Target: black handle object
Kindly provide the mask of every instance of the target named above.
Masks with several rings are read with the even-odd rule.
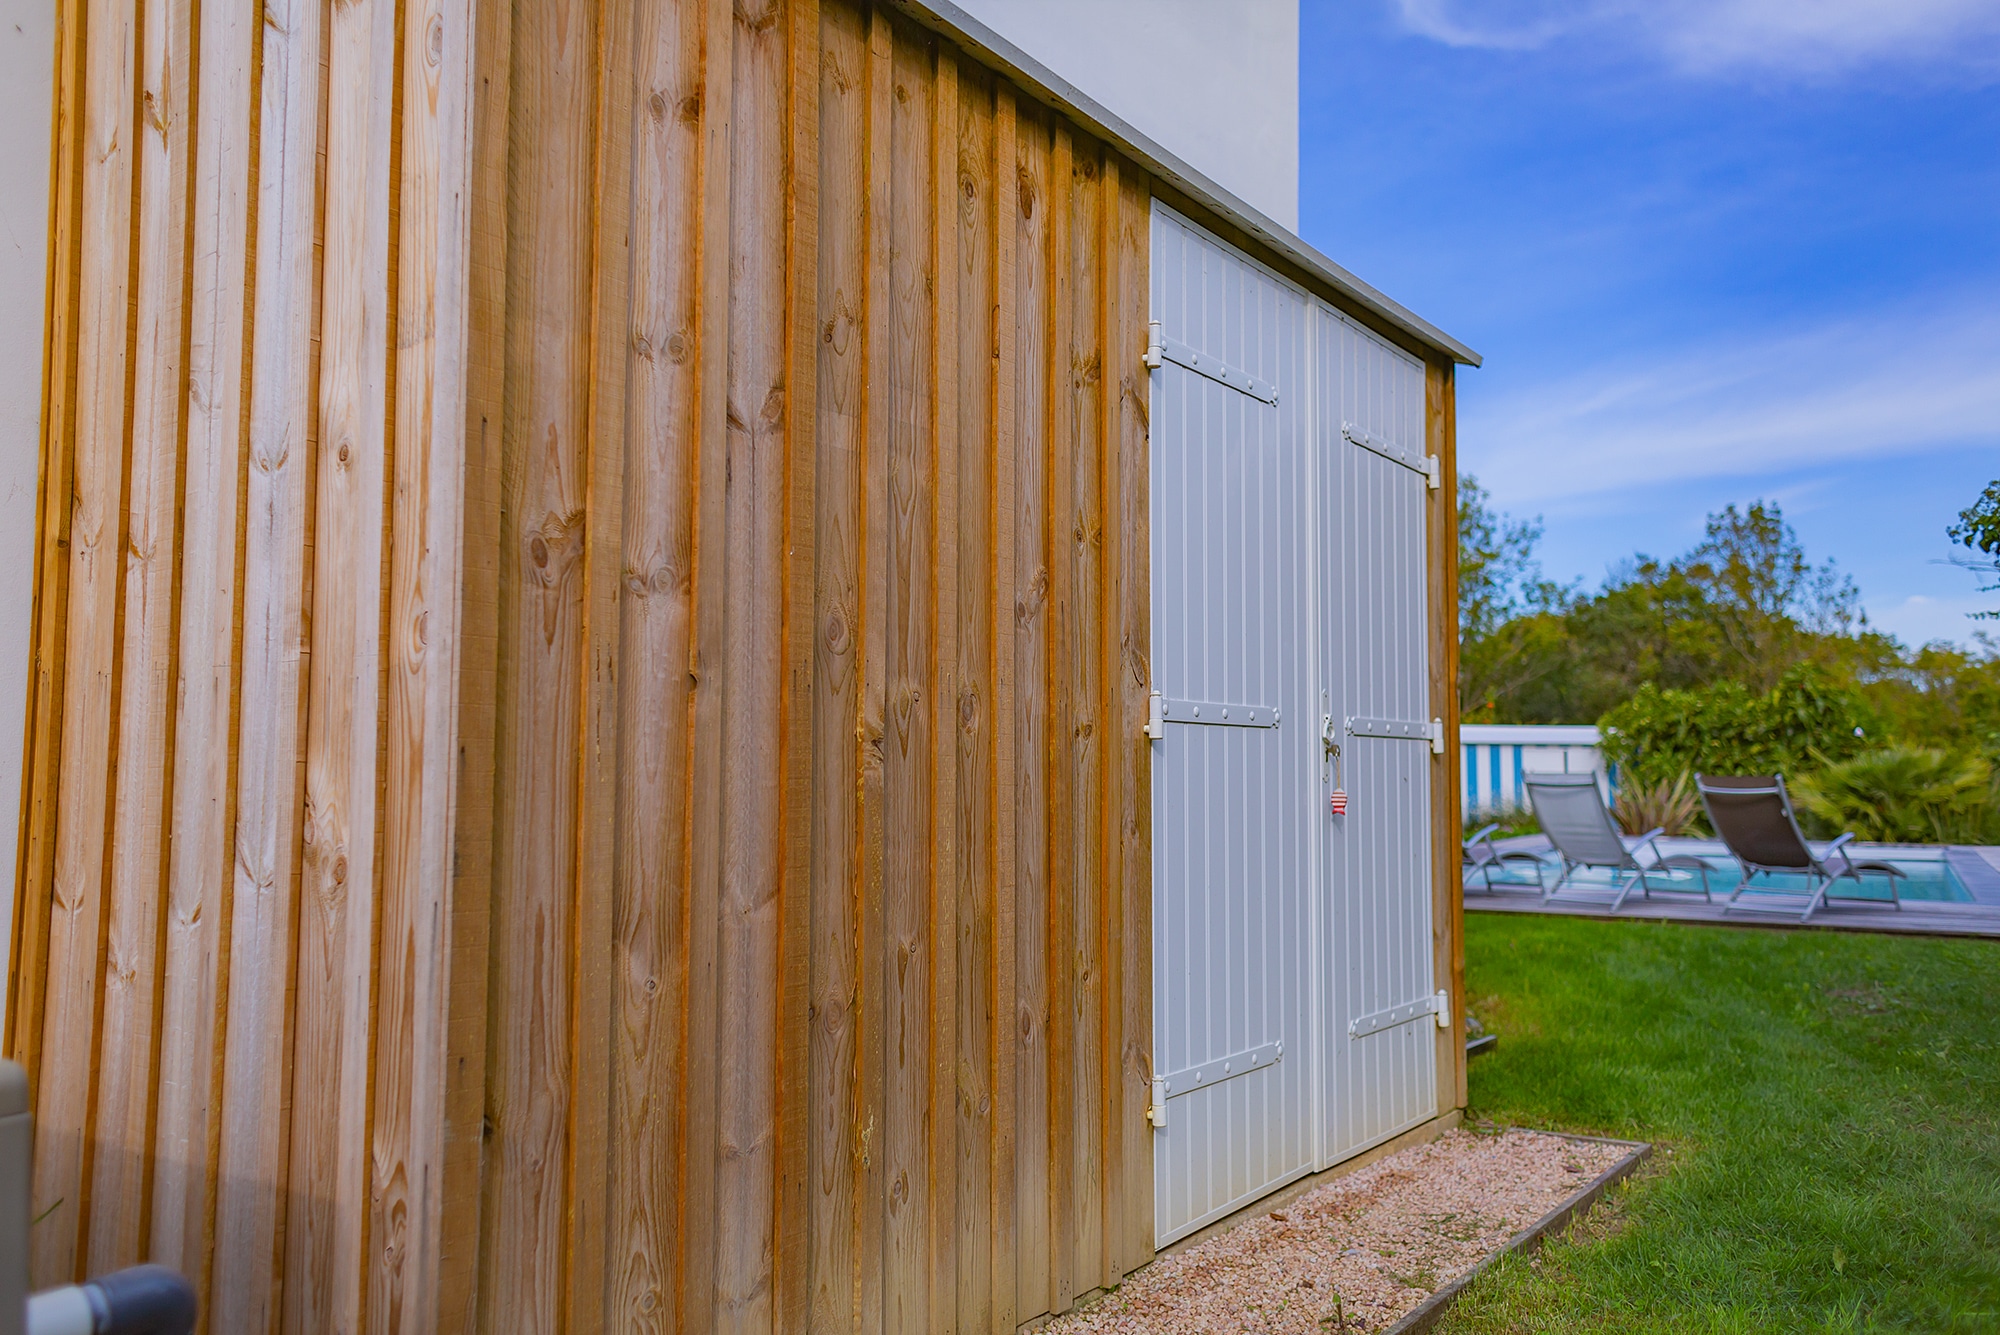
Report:
[[[145,1264],[124,1269],[92,1279],[83,1286],[88,1290],[97,1289],[92,1306],[98,1319],[95,1335],[191,1335],[197,1312],[195,1292],[187,1280],[176,1271],[163,1265]]]

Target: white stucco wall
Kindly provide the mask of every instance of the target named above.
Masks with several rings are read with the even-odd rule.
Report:
[[[1298,223],[1299,103],[1299,0],[957,0],[961,7],[1171,152],[1276,221],[1296,231]]]
[[[8,4],[0,18],[0,123],[8,128],[0,137],[0,941],[0,960],[10,958],[29,651],[40,423],[55,5],[34,0]]]

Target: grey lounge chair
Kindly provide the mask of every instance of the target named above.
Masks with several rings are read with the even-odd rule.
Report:
[[[1832,896],[1831,886],[1849,878],[1859,885],[1864,872],[1880,874],[1887,880],[1892,905],[1901,910],[1897,880],[1907,874],[1886,862],[1855,862],[1845,850],[1854,834],[1844,832],[1819,855],[1814,854],[1799,828],[1781,775],[1735,776],[1697,775],[1697,786],[1713,827],[1739,863],[1743,872],[1724,907],[1765,912],[1797,912],[1804,923],[1831,898],[1866,899],[1860,895]],[[1758,872],[1800,875],[1808,880],[1805,891],[1759,891],[1782,900],[1804,900],[1803,906],[1738,902]]]
[[[1485,825],[1464,841],[1462,859],[1462,884],[1469,890],[1471,874],[1479,873],[1486,893],[1497,893],[1492,880],[1493,871],[1506,871],[1510,864],[1522,864],[1533,873],[1537,892],[1543,889],[1542,859],[1534,854],[1522,851],[1500,851],[1493,845],[1492,836],[1501,827],[1496,823]]]
[[[1524,782],[1539,823],[1562,858],[1562,873],[1543,892],[1544,903],[1560,894],[1574,871],[1584,867],[1606,868],[1616,872],[1609,909],[1616,913],[1634,888],[1640,888],[1648,899],[1654,890],[1683,890],[1677,886],[1655,886],[1648,878],[1656,874],[1684,871],[1697,875],[1704,898],[1713,901],[1708,882],[1710,867],[1692,855],[1662,856],[1655,842],[1663,829],[1648,830],[1629,845],[1602,799],[1595,774],[1547,774],[1524,775]],[[1642,862],[1637,855],[1641,849],[1650,849],[1651,860]]]

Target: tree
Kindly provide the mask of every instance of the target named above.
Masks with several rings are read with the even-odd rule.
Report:
[[[2000,479],[1989,483],[1978,499],[1959,514],[1959,521],[1947,529],[1948,537],[1984,557],[1955,557],[1956,563],[1988,575],[2000,574],[2000,548]],[[2000,619],[2000,609],[1971,614],[1978,619]],[[1983,592],[2000,591],[2000,582],[1981,586]]]
[[[1771,689],[1788,666],[1813,657],[1808,639],[1843,638],[1866,623],[1853,579],[1840,574],[1831,560],[1815,567],[1776,503],[1756,501],[1740,512],[1733,503],[1708,518],[1705,538],[1675,568],[1702,595],[1732,676],[1759,690]]]

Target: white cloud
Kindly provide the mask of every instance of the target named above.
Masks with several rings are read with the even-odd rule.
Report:
[[[1645,361],[1586,365],[1567,377],[1502,389],[1493,399],[1471,384],[1462,389],[1460,444],[1500,503],[1518,508],[1694,479],[1756,475],[1841,459],[1915,454],[1942,447],[2000,441],[2000,293],[1943,310],[1902,308],[1812,328],[1730,339]]]
[[[1933,597],[1912,594],[1898,602],[1869,605],[1869,618],[1873,628],[1893,635],[1911,646],[1943,640],[1964,644],[1970,642],[1975,631],[1999,629],[1994,622],[1973,620],[1971,614],[2000,606],[2000,595],[1987,594],[1961,597]]]
[[[1757,71],[1824,76],[1884,63],[1935,63],[1988,78],[2000,73],[2000,5],[1991,0],[1516,0],[1497,4],[1466,0],[1394,0],[1403,24],[1411,31],[1454,46],[1533,50],[1563,38],[1600,33],[1647,47],[1678,69],[1697,75]]]

